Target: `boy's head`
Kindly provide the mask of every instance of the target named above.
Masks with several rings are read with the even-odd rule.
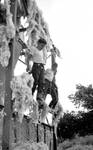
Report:
[[[45,46],[47,43],[45,39],[41,38],[37,41],[37,46],[38,50],[42,50]]]

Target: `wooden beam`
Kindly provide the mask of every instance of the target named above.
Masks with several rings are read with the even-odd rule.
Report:
[[[27,49],[28,48],[26,44],[19,38],[18,37],[18,42],[21,44],[23,49]]]
[[[53,150],[57,150],[57,140],[55,134],[54,130],[55,132],[55,129],[53,129]],[[54,128],[55,128],[55,127],[54,126]]]
[[[27,64],[20,59],[17,59],[21,62],[25,65]]]
[[[5,68],[5,101],[4,105],[5,105],[4,109],[6,114],[4,117],[3,122],[3,128],[2,143],[2,150],[11,150],[11,130],[12,132],[11,126],[12,110],[12,105],[11,100],[12,96],[12,92],[10,88],[10,82],[12,79],[14,72],[13,63],[14,65],[15,49],[15,38],[12,40],[11,41],[9,45],[11,54],[11,56],[9,61],[9,65]],[[13,20],[16,27],[16,18],[17,4],[17,0],[10,0],[11,4],[11,12],[13,15]]]
[[[51,68],[53,71],[53,64],[55,64],[56,60],[56,55],[52,50],[51,55]],[[55,82],[55,76],[54,74],[53,82]],[[54,45],[53,48],[54,50]]]

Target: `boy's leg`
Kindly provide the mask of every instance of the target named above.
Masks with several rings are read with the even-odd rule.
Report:
[[[46,103],[45,102],[40,116],[40,122],[44,122],[46,117],[46,114],[47,116],[49,109],[48,111],[48,107]]]
[[[25,61],[27,66],[26,71],[29,72],[30,71],[30,67],[29,63],[31,59],[31,57],[26,51],[25,56]]]
[[[34,63],[32,69],[32,75],[34,79],[34,83],[32,89],[32,95],[33,95],[35,91],[38,84],[39,77],[40,71],[38,65],[39,64]]]
[[[58,90],[56,85],[54,84],[56,83],[52,83],[51,92],[52,101],[50,102],[49,107],[53,109],[54,109],[58,101]]]
[[[42,64],[40,64],[40,71],[38,83],[38,92],[41,93],[43,89],[43,86],[45,82],[44,78],[44,74],[45,70],[44,69],[44,65]]]

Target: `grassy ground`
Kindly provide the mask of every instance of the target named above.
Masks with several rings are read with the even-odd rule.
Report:
[[[63,142],[58,145],[58,149],[56,150],[93,150],[93,135],[88,136],[82,137],[76,136],[74,139],[70,140],[69,139]]]

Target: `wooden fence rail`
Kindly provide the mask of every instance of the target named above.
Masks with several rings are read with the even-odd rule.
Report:
[[[43,123],[41,124],[36,124],[32,122],[32,120],[25,117],[24,116],[22,123],[20,123],[17,119],[13,119],[12,122],[12,131],[10,137],[11,135],[10,140],[11,138],[11,143],[15,143],[16,144],[18,142],[25,142],[30,141],[31,143],[36,142],[43,142],[47,144],[49,148],[49,150],[56,150],[55,143],[54,130],[53,126],[49,126],[49,125]],[[2,122],[4,121],[0,120],[0,138],[2,141],[2,127],[1,127],[3,123]]]

